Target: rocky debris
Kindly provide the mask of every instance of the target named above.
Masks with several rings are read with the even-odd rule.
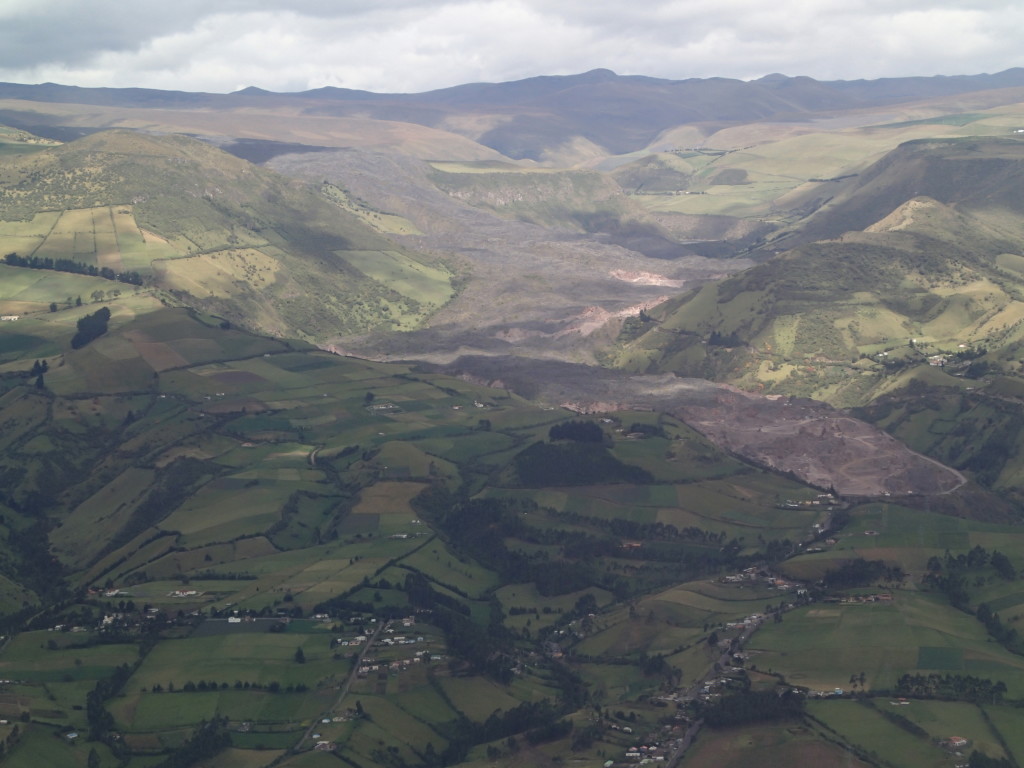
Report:
[[[368,357],[387,354],[419,359],[453,359],[456,349],[481,354],[508,353],[508,344],[540,356],[554,344],[559,355],[566,345],[578,347],[598,327],[580,318],[595,308],[613,317],[625,312],[633,314],[666,299],[666,288],[695,285],[744,269],[753,263],[746,258],[712,259],[690,253],[670,260],[650,258],[628,247],[604,241],[600,236],[566,231],[502,217],[444,193],[437,187],[431,165],[413,158],[350,149],[302,155],[281,155],[268,164],[276,170],[317,181],[331,179],[353,196],[380,210],[402,216],[411,221],[422,234],[390,236],[400,245],[443,257],[467,276],[458,295],[431,318],[428,329],[383,337],[333,340]],[[574,348],[571,359],[590,359],[582,349]]]
[[[684,286],[686,281],[682,279],[674,279],[655,273],[643,271],[615,269],[609,273],[612,277],[632,284],[681,288]]]
[[[805,398],[762,396],[702,380],[680,378],[670,374],[640,376],[574,364],[517,357],[465,357],[444,368],[447,372],[469,377],[478,383],[502,386],[525,396],[582,413],[596,413],[641,409],[660,410],[681,419],[727,451],[766,468],[790,474],[804,482],[848,496],[866,497],[946,494],[967,482],[961,473],[913,451],[887,433],[826,404]]]

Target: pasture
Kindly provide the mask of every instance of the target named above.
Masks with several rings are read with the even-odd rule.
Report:
[[[786,613],[782,624],[766,623],[754,636],[748,646],[757,667],[783,674],[789,683],[819,690],[849,687],[851,675],[866,674],[866,689],[893,689],[900,675],[935,672],[968,675],[1004,681],[1009,690],[1008,696],[1015,697],[1024,692],[1024,661],[989,640],[983,626],[972,617],[952,608],[936,595],[898,589],[890,603],[842,604],[814,604]]]
[[[1004,756],[996,735],[984,721],[976,706],[952,702],[911,701],[910,705],[893,707],[887,699],[872,699],[866,702],[843,700],[808,701],[808,712],[831,728],[847,742],[900,768],[944,768],[950,764],[950,754],[935,741],[959,735],[972,741],[971,749],[977,747],[990,756],[999,758]],[[930,738],[911,733],[886,718],[885,711],[903,717],[925,730]]]
[[[152,260],[177,257],[179,253],[164,241],[154,238],[146,238],[135,220],[132,205],[116,205],[36,214],[30,222],[0,222],[0,241],[23,257],[34,256],[39,258],[72,259],[88,266],[107,267],[116,271],[148,271]]]

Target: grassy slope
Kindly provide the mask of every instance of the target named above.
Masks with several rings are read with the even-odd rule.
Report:
[[[808,243],[743,274],[672,301],[652,313],[660,323],[617,353],[618,364],[636,370],[667,370],[722,379],[770,391],[810,395],[843,404],[863,403],[878,395],[883,371],[880,362],[908,365],[935,354],[983,347],[992,352],[1013,348],[1018,343],[1021,285],[1014,258],[1018,202],[1011,194],[1024,152],[1024,144],[1011,142],[910,147],[879,163],[851,196],[809,221],[807,230],[839,239]],[[704,345],[713,332],[730,343],[717,346]]]
[[[870,165],[903,143],[918,140],[1006,136],[1024,117],[1022,104],[1007,105],[970,112],[945,112],[941,104],[873,112],[852,113],[830,121],[770,123],[731,126],[694,137],[692,128],[665,135],[653,145],[663,152],[666,146],[673,147],[670,153],[645,157],[617,168],[615,175],[642,205],[653,211],[695,214],[712,214],[768,219],[784,226],[804,218],[806,214],[842,193],[846,185],[834,181],[866,172]],[[908,120],[892,119],[902,113]]]
[[[447,270],[408,252],[398,251],[358,217],[303,186],[196,141],[182,137],[107,132],[17,159],[0,173],[0,200],[6,221],[0,223],[0,241],[23,256],[73,258],[86,264],[136,270],[155,283],[188,296],[188,301],[267,333],[318,339],[380,328],[413,328],[452,296]]]

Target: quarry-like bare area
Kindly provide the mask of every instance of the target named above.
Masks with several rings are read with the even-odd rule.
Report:
[[[793,474],[811,484],[821,487],[831,487],[844,496],[868,496],[948,493],[967,482],[959,472],[914,452],[885,432],[816,401],[791,398],[768,398],[740,392],[720,385],[712,403],[681,403],[676,414],[725,449],[768,467]]]
[[[683,379],[672,375],[634,376],[585,366],[525,359],[526,358],[462,358],[447,370],[491,385],[499,386],[583,413],[604,412],[632,409],[658,409],[680,418],[723,448],[747,460],[778,471],[791,473],[798,479],[845,496],[930,495],[949,493],[967,482],[961,473],[913,451],[885,432],[828,405],[808,399],[760,396],[698,379]]]

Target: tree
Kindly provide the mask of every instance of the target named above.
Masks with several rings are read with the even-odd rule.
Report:
[[[100,768],[101,762],[99,755],[95,748],[91,748],[88,754],[87,763],[87,768]]]
[[[109,307],[103,307],[95,312],[84,316],[77,321],[77,332],[70,342],[73,349],[78,349],[107,332],[108,324],[111,314]]]
[[[302,664],[306,661],[305,655],[303,650],[300,645],[295,651],[294,658],[295,662]]]
[[[58,306],[56,302],[51,302],[49,306],[49,311],[52,313],[57,312],[58,308]]]

